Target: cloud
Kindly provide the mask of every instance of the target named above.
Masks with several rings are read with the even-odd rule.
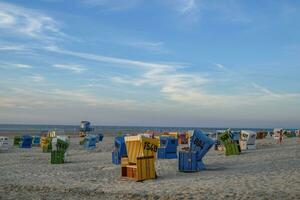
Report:
[[[199,22],[200,19],[205,21],[210,20],[214,20],[232,23],[251,23],[252,21],[251,16],[244,10],[239,1],[230,1],[208,0],[169,0],[165,1],[160,1],[166,3],[171,9],[176,11],[178,15],[184,19],[189,22]]]
[[[163,42],[155,42],[143,41],[140,41],[136,42],[130,42],[124,43],[124,44],[132,47],[146,50],[153,53],[169,53],[169,51],[165,49],[164,44]]]
[[[224,69],[225,68],[224,65],[216,63],[215,65],[220,69]]]
[[[24,104],[21,99],[18,99],[14,97],[7,97],[1,96],[0,103],[0,108],[11,108],[9,109],[23,108],[25,107]]]
[[[280,95],[274,93],[268,89],[257,84],[256,83],[252,83],[252,86],[265,94],[270,96],[279,97]]]
[[[180,16],[186,19],[191,22],[195,22],[199,20],[200,16],[200,12],[199,0],[168,0],[167,3],[167,4],[171,9],[175,10],[178,14]]]
[[[196,1],[194,0],[181,0],[181,4],[182,8],[181,6],[180,11],[182,14],[190,13],[188,12],[192,12],[196,9],[197,9]]]
[[[26,36],[34,39],[45,40],[52,40],[58,37],[64,36],[64,34],[59,30],[57,22],[52,18],[34,10],[28,9],[7,3],[0,3],[0,29],[6,30],[20,35],[21,37]]]
[[[46,50],[53,52],[77,57],[88,60],[113,64],[117,67],[129,68],[135,71],[134,75],[129,75],[111,76],[111,81],[115,83],[131,85],[137,87],[144,86],[157,87],[162,96],[169,100],[170,100],[182,103],[206,106],[227,106],[234,105],[234,103],[242,104],[255,103],[255,102],[269,100],[269,96],[264,95],[269,91],[256,87],[260,92],[264,90],[264,94],[249,95],[247,91],[242,91],[237,94],[213,94],[205,90],[205,86],[212,85],[215,81],[211,78],[207,78],[200,74],[183,72],[182,69],[184,69],[183,65],[175,63],[166,63],[148,62],[114,57],[110,57],[94,54],[66,50],[53,46],[45,47]],[[290,94],[283,97],[290,98],[297,97],[297,94]],[[224,67],[223,65],[219,64],[219,68]],[[275,92],[273,95],[276,96]]]
[[[280,98],[296,98],[300,97],[300,93],[278,93],[274,92],[269,89],[268,89],[265,87],[259,85],[255,83],[252,83],[252,86],[262,93],[263,93],[264,96],[267,97],[279,99]]]
[[[175,68],[177,67],[170,67],[168,68],[155,68],[143,69],[145,70],[143,74],[140,75],[140,77],[124,76],[115,76],[111,78],[112,81],[123,84],[128,84],[136,86],[148,85],[157,86],[162,84],[162,82],[164,82],[166,77],[165,74],[170,74],[175,71]]]
[[[300,93],[276,93],[254,83],[251,85],[255,89],[255,93],[249,93],[250,89],[246,88],[236,93],[221,94],[220,92],[214,93],[205,90],[206,86],[214,85],[217,82],[211,78],[204,77],[197,73],[191,73],[181,72],[179,68],[173,67],[175,68],[161,69],[157,68],[151,69],[145,69],[145,71],[137,77],[133,76],[130,77],[126,76],[122,76],[112,77],[112,81],[122,84],[129,84],[136,87],[149,86],[158,87],[162,95],[169,100],[187,105],[192,105],[214,107],[231,107],[237,105],[261,105],[271,100],[274,101],[282,99],[291,100],[300,97]],[[247,85],[246,81],[245,85]]]
[[[177,67],[169,68],[157,68],[147,69],[138,77],[112,77],[112,81],[123,84],[130,84],[136,86],[145,86],[145,85],[157,87],[163,96],[164,97],[170,100],[183,103],[203,105],[214,104],[217,102],[212,100],[213,96],[207,94],[203,91],[202,86],[207,85],[213,81],[204,77],[199,74],[193,73],[189,73],[181,72]]]
[[[61,69],[68,70],[74,73],[80,73],[86,70],[86,68],[79,65],[73,64],[56,64],[54,65],[53,66],[53,67]]]
[[[39,74],[35,74],[29,77],[33,82],[38,82],[36,83],[42,82],[46,79],[41,75]]]
[[[35,110],[40,107],[47,108],[57,108],[58,105],[61,105],[61,102],[57,101],[54,101],[55,96],[51,94],[49,90],[45,91],[32,88],[33,87],[27,88],[24,86],[20,88],[18,87],[14,87],[8,88],[10,89],[4,92],[6,93],[1,94],[0,103],[0,108],[6,108],[14,110],[19,109],[25,109],[34,108],[34,111]]]
[[[179,14],[183,15],[187,15],[191,13],[193,13],[198,10],[197,0],[170,0],[166,2],[169,4],[167,5],[171,6],[171,8],[176,10]]]
[[[6,69],[16,68],[23,69],[29,69],[34,68],[30,65],[18,63],[1,62],[0,62],[0,67]]]
[[[101,97],[101,98],[89,93],[79,90],[70,90],[56,89],[52,91],[51,90],[51,94],[57,96],[57,98],[63,101],[64,102],[71,102],[69,101],[85,103],[86,105],[96,107],[100,107],[104,106],[125,108],[129,109],[133,109],[137,106],[137,102],[133,100],[125,99],[119,100],[121,99],[116,99],[108,97]]]
[[[176,65],[174,64],[171,65],[166,63],[161,63],[147,62],[135,60],[112,57],[94,54],[79,52],[75,51],[71,51],[59,48],[60,47],[54,46],[49,46],[44,48],[45,50],[57,53],[73,56],[88,60],[92,60],[102,62],[116,64],[123,66],[129,66],[145,68],[168,68],[173,67]],[[180,67],[179,65],[176,67]]]
[[[183,104],[188,106],[192,105],[197,106],[219,107],[220,106],[232,106],[235,102],[239,102],[248,103],[247,98],[243,95],[232,95],[212,94],[204,90],[204,87],[214,83],[214,80],[204,77],[197,73],[188,73],[179,71],[176,67],[172,69],[153,69],[145,70],[144,73],[140,74],[139,77],[128,77],[122,76],[112,77],[112,81],[121,84],[127,84],[132,85],[136,87],[157,87],[159,91],[163,98],[167,100]]]
[[[32,66],[25,64],[13,64],[15,67],[20,68],[27,69],[32,68]]]
[[[0,51],[23,51],[27,49],[22,45],[0,45]]]
[[[15,24],[16,22],[15,23],[15,18],[12,16],[3,12],[0,12],[0,24],[3,26],[10,26]]]
[[[206,104],[210,104],[216,101],[211,101],[211,97],[216,98],[209,95],[204,92],[201,87],[202,86],[212,81],[203,77],[199,74],[191,73],[186,73],[179,71],[183,66],[179,64],[173,63],[162,63],[148,62],[112,57],[79,52],[69,51],[52,46],[45,49],[54,52],[73,56],[89,60],[93,60],[101,62],[116,64],[120,67],[127,67],[132,68],[138,71],[142,71],[139,77],[129,76],[130,77],[122,76],[112,76],[111,81],[122,84],[129,84],[134,86],[138,86],[147,85],[159,87],[163,95],[169,99],[176,101],[188,103]],[[195,98],[195,100],[191,101],[191,98]]]
[[[99,104],[99,103],[95,97],[90,94],[80,91],[76,90],[78,91],[64,90],[60,89],[56,89],[51,92],[51,93],[57,96],[65,101],[78,101],[86,103],[89,105],[94,106]]]
[[[208,80],[198,75],[179,72],[177,71],[183,67],[174,63],[153,63],[141,61],[127,59],[123,59],[114,57],[108,57],[100,55],[91,54],[79,52],[75,52],[61,49],[57,47],[49,47],[46,49],[57,53],[61,53],[78,57],[90,60],[94,60],[102,62],[111,63],[120,65],[124,67],[132,67],[136,69],[144,71],[144,72],[140,77],[134,78],[136,77],[112,76],[111,81],[118,83],[124,84],[128,84],[136,86],[148,85],[160,87],[160,91],[168,98],[174,100],[183,101],[183,98],[177,98],[177,94],[184,92],[183,94],[192,89],[196,92],[196,88],[203,84],[208,82]],[[201,91],[197,90],[197,92],[201,94]]]

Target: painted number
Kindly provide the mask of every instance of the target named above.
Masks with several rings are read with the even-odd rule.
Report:
[[[195,145],[200,147],[202,149],[204,145],[203,141],[202,141],[198,138],[197,137],[194,141],[194,143]]]
[[[155,145],[148,142],[145,142],[144,149],[145,150],[151,150],[149,151],[157,152],[157,150],[158,146]]]

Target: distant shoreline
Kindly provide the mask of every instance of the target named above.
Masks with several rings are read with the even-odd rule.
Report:
[[[39,135],[43,132],[50,130],[56,129],[63,132],[67,135],[77,135],[79,131],[79,125],[45,125],[13,124],[0,124],[0,136],[11,136],[27,134],[35,135]],[[121,134],[136,133],[146,132],[144,131],[150,130],[158,132],[171,131],[185,131],[193,129],[200,129],[205,132],[214,132],[217,130],[227,129],[228,128],[208,127],[158,127],[150,126],[146,127],[142,126],[93,126],[95,129],[95,133],[102,133],[105,135],[109,135],[114,136],[121,132],[123,133]],[[257,131],[261,130],[268,131],[272,131],[272,128],[230,128],[233,130],[250,130]],[[285,129],[288,130],[296,130],[294,129]]]
[[[92,126],[97,127],[108,127],[108,128],[112,127],[133,128],[131,127],[138,128],[181,128],[179,129],[184,128],[189,129],[187,128],[200,129],[225,129],[229,128],[236,129],[255,130],[272,130],[275,128],[279,128],[279,127],[236,127],[230,126],[232,127],[212,126],[173,126],[165,125],[167,126],[145,125],[105,125],[93,124],[92,122]],[[48,127],[73,127],[78,128],[80,124],[81,123],[75,124],[45,124],[17,123],[1,123],[0,121],[0,129],[5,126],[9,127],[16,126],[38,126],[43,127],[41,126]],[[294,130],[300,128],[298,127],[282,127],[280,126],[280,128],[283,128],[287,130]]]

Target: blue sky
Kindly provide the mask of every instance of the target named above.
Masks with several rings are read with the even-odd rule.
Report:
[[[0,123],[76,124],[85,119],[99,125],[191,126],[212,127],[299,127],[300,117],[300,27],[300,1],[270,1],[162,0],[147,1],[143,0],[76,0],[72,1],[52,0],[30,1],[0,1]]]

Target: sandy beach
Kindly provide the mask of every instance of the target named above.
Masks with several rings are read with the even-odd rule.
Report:
[[[193,199],[232,200],[260,199],[265,200],[300,200],[300,80],[300,0],[267,1],[209,0],[73,0],[0,0],[0,200],[116,200],[128,199],[133,200],[189,200]]]
[[[42,153],[41,148],[22,149],[14,147],[7,152],[1,152],[0,171],[1,175],[0,184],[0,199],[226,199],[299,199],[300,195],[300,157],[299,138],[284,139],[284,145],[275,145],[272,139],[257,140],[257,149],[245,151],[240,156],[225,156],[223,152],[219,152],[211,149],[204,159],[208,170],[195,173],[182,173],[177,170],[177,159],[156,161],[156,170],[159,177],[155,180],[149,180],[142,182],[136,182],[120,177],[120,166],[111,164],[111,152],[113,148],[113,137],[105,137],[103,142],[97,144],[97,148],[90,151],[85,150],[79,144],[79,138],[72,138],[67,163],[59,165],[50,165],[50,153]]]

